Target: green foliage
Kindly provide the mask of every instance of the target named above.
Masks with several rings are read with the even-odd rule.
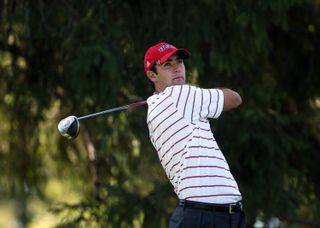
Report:
[[[244,103],[239,109],[225,113],[211,125],[243,193],[248,220],[251,225],[257,216],[266,221],[273,216],[279,217],[289,227],[291,223],[315,225],[319,217],[320,208],[319,161],[320,132],[319,69],[319,4],[315,1],[274,0],[270,1],[222,1],[218,0],[180,1],[103,1],[1,1],[0,34],[0,163],[1,170],[0,183],[1,201],[9,199],[18,203],[17,219],[24,225],[32,224],[37,214],[29,207],[38,199],[61,218],[60,227],[94,226],[121,227],[166,227],[170,215],[175,204],[175,197],[149,140],[146,122],[146,108],[142,107],[81,122],[81,132],[79,138],[73,141],[68,141],[58,135],[56,128],[59,119],[72,114],[78,116],[112,107],[147,98],[153,91],[143,71],[143,55],[149,46],[163,40],[188,48],[192,54],[192,58],[186,62],[190,81],[204,87],[230,87],[240,92]],[[58,198],[52,184],[56,180],[60,181],[67,199]],[[67,191],[70,187],[72,198]]]

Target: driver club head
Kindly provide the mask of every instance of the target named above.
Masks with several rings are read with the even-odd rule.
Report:
[[[77,137],[79,133],[80,129],[80,124],[79,119],[75,116],[68,116],[60,121],[58,125],[58,129],[61,135],[69,139],[73,139]]]

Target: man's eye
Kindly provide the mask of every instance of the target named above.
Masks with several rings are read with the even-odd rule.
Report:
[[[170,67],[172,65],[168,62],[167,61],[164,65],[164,67]]]

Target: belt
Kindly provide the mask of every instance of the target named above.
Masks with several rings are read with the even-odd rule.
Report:
[[[234,214],[234,213],[242,211],[243,209],[242,203],[240,201],[236,203],[228,204],[215,204],[198,202],[181,199],[180,198],[177,204],[177,207],[191,208],[196,209],[212,211],[227,212],[230,214]]]

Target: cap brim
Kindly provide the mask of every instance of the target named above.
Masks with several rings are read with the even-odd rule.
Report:
[[[168,53],[161,58],[160,59],[160,64],[164,63],[166,61],[173,55],[177,53],[178,54],[180,58],[184,59],[188,59],[191,55],[191,54],[187,49],[181,48],[179,49],[178,49]]]

